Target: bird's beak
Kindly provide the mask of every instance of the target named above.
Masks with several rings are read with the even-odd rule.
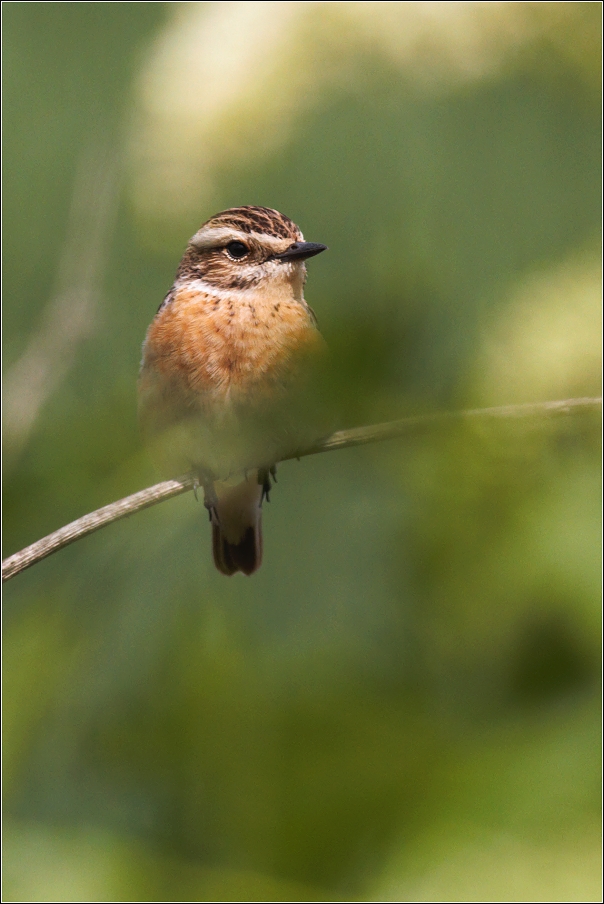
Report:
[[[273,255],[272,259],[284,262],[298,260],[304,260],[318,254],[327,249],[326,245],[318,243],[306,242],[294,242],[291,246],[282,253]]]

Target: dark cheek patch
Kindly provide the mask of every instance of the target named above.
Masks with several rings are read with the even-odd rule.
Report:
[[[212,285],[222,289],[238,289],[242,290],[257,285],[261,278],[261,273],[246,272],[236,261],[230,260],[222,248],[201,252],[195,249],[188,249],[183,258],[177,273],[177,280],[201,279]]]
[[[256,249],[252,249],[252,258],[247,257],[241,264],[228,258],[223,249],[222,249],[211,253],[203,269],[203,278],[209,283],[221,289],[227,290],[231,289],[240,290],[248,289],[258,285],[262,278],[259,268],[262,261],[257,257],[259,253]]]

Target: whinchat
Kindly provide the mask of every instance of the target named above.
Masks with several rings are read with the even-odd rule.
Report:
[[[193,472],[202,487],[211,522],[213,555],[217,569],[228,576],[240,571],[248,575],[259,569],[262,558],[261,510],[276,462],[301,450],[319,436],[310,425],[303,389],[324,345],[314,314],[302,295],[306,276],[305,260],[327,249],[325,245],[305,241],[300,229],[287,217],[273,209],[246,206],[223,211],[206,222],[190,240],[171,288],[146,333],[139,382],[139,417],[155,459],[167,477]]]

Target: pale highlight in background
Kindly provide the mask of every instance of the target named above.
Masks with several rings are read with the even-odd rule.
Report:
[[[592,836],[571,837],[565,846],[555,847],[504,834],[495,834],[470,842],[461,842],[455,850],[441,850],[441,857],[416,879],[406,882],[386,880],[385,885],[371,900],[380,901],[451,902],[496,901],[599,901],[601,888],[598,876],[601,857],[600,833],[595,826]]]
[[[586,48],[590,37],[581,33],[581,19],[571,3],[489,2],[222,2],[171,4],[172,19],[152,47],[136,88],[138,107],[131,139],[135,203],[142,216],[177,222],[183,217],[214,206],[216,175],[228,168],[261,159],[286,142],[299,116],[321,103],[326,86],[363,86],[367,77],[367,52],[379,53],[425,91],[447,93],[466,81],[491,77],[512,55],[531,42],[543,38],[566,48],[573,64],[589,79],[592,67]]]
[[[491,405],[517,403],[600,393],[601,382],[602,328],[602,281],[600,257],[586,252],[555,266],[535,272],[520,282],[512,292],[507,304],[500,307],[495,319],[485,332],[482,352],[478,358],[474,383],[479,389],[479,403]]]

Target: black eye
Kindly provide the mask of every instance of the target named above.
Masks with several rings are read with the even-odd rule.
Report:
[[[245,244],[239,241],[232,241],[226,246],[226,250],[228,254],[231,258],[236,260],[240,260],[248,254],[249,250]]]

